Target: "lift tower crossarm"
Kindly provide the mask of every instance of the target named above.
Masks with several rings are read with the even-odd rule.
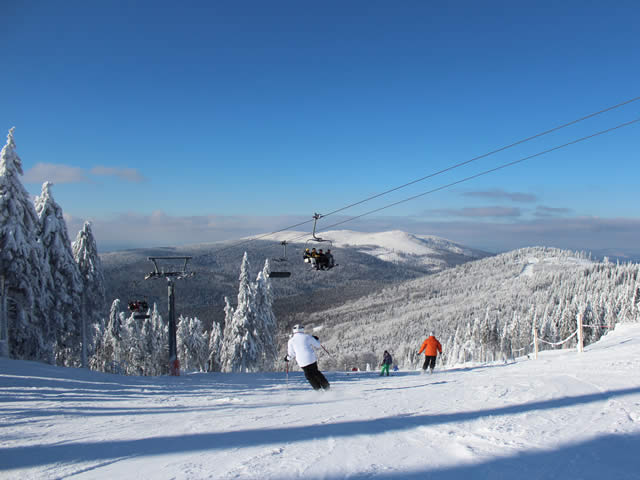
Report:
[[[154,267],[154,271],[146,275],[145,278],[146,279],[157,277],[176,277],[179,279],[194,276],[196,272],[188,272],[187,269],[188,261],[193,258],[190,256],[169,256],[165,257],[147,257],[153,263]],[[184,264],[181,271],[164,271],[160,269],[157,262],[159,260],[184,260]]]

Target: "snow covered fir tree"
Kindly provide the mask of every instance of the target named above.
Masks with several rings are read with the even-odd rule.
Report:
[[[81,317],[82,359],[82,365],[87,366],[89,350],[93,344],[91,332],[103,319],[105,304],[105,293],[103,272],[96,242],[89,222],[85,222],[72,246],[73,255],[78,266],[84,287],[82,291],[81,302],[82,313]]]
[[[72,366],[77,364],[78,359],[82,358],[81,352],[83,341],[81,324],[83,283],[78,265],[74,257],[61,207],[54,200],[51,189],[52,184],[46,181],[42,187],[42,193],[35,201],[35,206],[39,221],[37,235],[44,249],[45,259],[50,271],[50,283],[48,287],[52,302],[49,319],[55,334],[55,360],[58,365]]]
[[[17,155],[13,127],[9,132],[6,144],[0,154],[0,267],[2,291],[3,350],[14,358],[42,360],[51,363],[55,362],[57,345],[56,336],[56,314],[52,318],[53,298],[51,273],[42,242],[38,235],[41,229],[36,210],[20,180],[23,174],[21,158]]]
[[[220,355],[221,370],[225,372],[251,372],[269,370],[273,369],[276,353],[276,323],[272,308],[273,300],[268,275],[270,267],[267,259],[263,270],[258,275],[256,282],[252,283],[249,278],[250,265],[246,251],[243,257],[239,279],[239,289],[237,306],[231,310],[226,300],[226,319]]]
[[[84,227],[75,243],[71,244],[61,208],[52,197],[52,183],[44,182],[40,196],[32,203],[19,178],[23,173],[21,160],[17,154],[12,128],[0,156],[0,206],[2,214],[0,221],[0,258],[2,293],[2,353],[15,358],[38,360],[65,366],[86,366],[91,347],[90,334],[82,334],[103,320],[104,286],[97,248],[88,223]],[[87,292],[90,298],[86,303],[83,297]]]

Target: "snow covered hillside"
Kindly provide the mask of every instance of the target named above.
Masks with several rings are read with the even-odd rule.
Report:
[[[533,329],[535,324],[539,338],[547,342],[562,342],[576,331],[578,315],[589,325],[585,332],[586,343],[597,340],[604,331],[601,325],[609,325],[622,321],[637,321],[640,317],[640,268],[634,264],[620,265],[596,262],[570,251],[538,247],[518,250],[471,262],[441,272],[391,286],[349,302],[314,313],[304,320],[308,327],[323,326],[322,339],[335,354],[331,367],[340,368],[353,364],[361,369],[386,349],[393,353],[399,365],[409,368],[415,367],[421,362],[416,350],[432,330],[447,349],[445,360],[449,365],[472,360],[484,361],[507,358],[533,350]],[[575,347],[576,335],[563,347]],[[547,343],[540,348],[549,348]]]
[[[406,370],[382,378],[376,373],[327,373],[333,390],[323,393],[312,392],[300,373],[284,374],[196,374],[178,377],[127,377],[0,358],[0,478],[5,479],[254,479],[458,480],[481,479],[639,479],[640,463],[640,324],[623,324],[579,355],[575,350],[543,352],[538,360],[519,358],[516,363],[467,366],[424,375]]]

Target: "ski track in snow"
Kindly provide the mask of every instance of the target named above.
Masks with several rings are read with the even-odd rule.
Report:
[[[467,366],[426,375],[407,371],[380,378],[377,372],[326,372],[333,388],[327,392],[313,392],[299,371],[289,375],[288,384],[283,373],[247,374],[192,374],[179,377],[134,378],[0,359],[0,479],[220,479],[374,479],[390,480],[435,478],[449,480],[476,478],[639,479],[640,461],[635,453],[640,446],[640,325],[623,325],[581,354],[571,351],[543,352],[538,360],[519,359],[517,363]]]

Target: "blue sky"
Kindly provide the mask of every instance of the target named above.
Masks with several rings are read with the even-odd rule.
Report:
[[[44,180],[54,181],[53,194],[66,213],[72,236],[85,218],[92,220],[100,248],[184,244],[219,240],[273,231],[337,209],[495,149],[640,95],[639,2],[431,2],[421,1],[287,2],[29,1],[3,6],[0,130],[14,127],[26,188],[36,196]],[[348,223],[340,227],[365,231],[397,228],[420,234],[431,234],[494,251],[530,245],[640,253],[636,245],[640,228],[638,181],[640,124],[634,125]],[[321,220],[318,228],[349,218],[639,117],[639,100],[621,108]]]

